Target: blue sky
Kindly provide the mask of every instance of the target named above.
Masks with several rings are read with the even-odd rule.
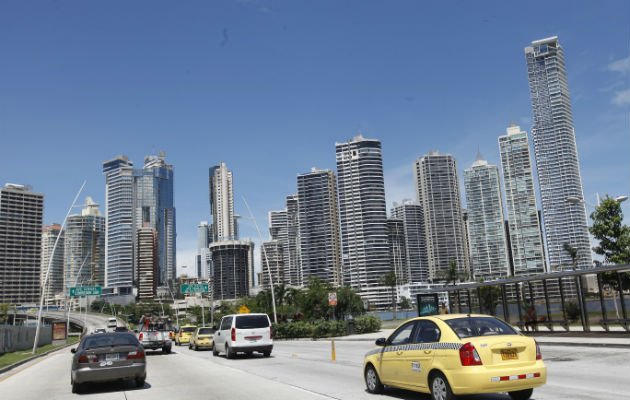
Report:
[[[75,1],[4,1],[0,6],[0,181],[32,185],[37,192],[45,193],[45,223],[60,222],[83,180],[88,180],[83,194],[104,205],[104,181],[100,163],[122,153],[141,166],[144,156],[162,150],[175,169],[178,265],[193,265],[198,221],[209,220],[207,168],[223,160],[234,173],[236,211],[247,215],[241,196],[245,196],[266,236],[268,210],[283,209],[285,196],[296,191],[296,174],[309,171],[312,166],[335,169],[334,145],[358,133],[382,140],[388,205],[405,197],[414,198],[412,163],[433,148],[456,156],[461,177],[480,151],[491,164],[499,164],[497,137],[504,134],[511,118],[530,133],[532,117],[523,48],[534,40],[557,35],[564,48],[586,201],[595,202],[595,193],[630,194],[630,4],[627,0],[598,2],[582,1],[309,1],[220,0],[208,2],[120,1],[95,2]],[[259,242],[251,221],[243,219],[240,233]],[[626,216],[630,213],[630,200],[623,205]]]

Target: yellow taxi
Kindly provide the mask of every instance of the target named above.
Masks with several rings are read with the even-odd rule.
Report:
[[[488,315],[466,314],[445,314],[411,319],[400,325],[387,339],[381,338],[376,341],[377,347],[366,354],[363,369],[367,389],[371,393],[380,393],[385,385],[431,394],[432,400],[453,400],[457,395],[505,392],[514,400],[526,400],[531,397],[533,389],[546,383],[546,367],[542,360],[540,349],[534,339],[524,336],[502,320]]]
[[[189,343],[189,339],[193,334],[197,327],[192,325],[187,325],[180,327],[175,337],[175,344],[179,346],[180,346],[184,343]]]
[[[195,330],[194,334],[190,337],[189,342],[189,349],[192,349],[196,351],[202,348],[212,348],[214,343],[214,329],[210,327],[200,327]]]

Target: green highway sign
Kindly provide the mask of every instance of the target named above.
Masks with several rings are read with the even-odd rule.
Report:
[[[89,296],[96,295],[101,295],[102,291],[101,286],[87,286],[83,287],[71,287],[70,290],[70,296],[73,297]]]
[[[209,292],[209,284],[207,283],[202,283],[200,284],[182,284],[180,289],[182,294],[202,293],[206,293]]]

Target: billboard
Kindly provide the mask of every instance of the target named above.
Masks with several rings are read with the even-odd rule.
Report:
[[[418,294],[417,296],[418,316],[424,316],[435,315],[439,313],[438,302],[438,296],[436,292],[431,294]]]

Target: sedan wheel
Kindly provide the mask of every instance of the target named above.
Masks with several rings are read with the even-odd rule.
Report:
[[[433,400],[454,400],[455,398],[452,392],[449,384],[447,380],[440,372],[434,375],[431,381],[430,390],[431,388],[431,395]]]
[[[365,379],[368,392],[375,394],[381,393],[383,389],[383,386],[376,372],[374,367],[370,365],[367,368],[365,374]]]

